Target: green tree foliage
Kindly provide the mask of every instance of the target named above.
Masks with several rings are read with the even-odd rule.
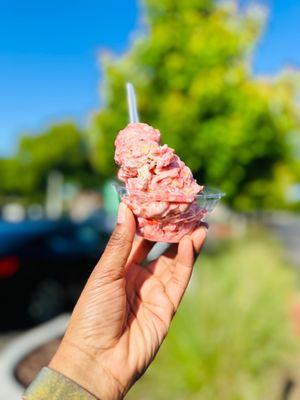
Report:
[[[278,207],[283,201],[285,187],[293,178],[289,168],[291,153],[286,139],[288,132],[299,128],[296,116],[294,77],[281,76],[271,80],[254,78],[251,73],[251,56],[263,26],[263,20],[260,13],[249,10],[242,13],[234,2],[227,2],[227,6],[212,0],[144,0],[147,31],[136,39],[127,54],[120,58],[104,55],[102,59],[105,77],[103,91],[105,107],[93,116],[89,130],[93,150],[92,159],[95,166],[100,173],[110,177],[116,170],[113,161],[113,142],[118,131],[127,124],[127,115],[124,83],[128,80],[133,82],[137,90],[141,120],[161,129],[163,140],[174,148],[192,170],[199,182],[220,187],[227,193],[227,201],[237,208],[244,209],[268,207]]]
[[[28,135],[23,135],[19,142],[17,152],[14,158],[8,159],[0,160],[0,192],[14,196],[22,195],[31,198],[44,194],[48,175],[51,170],[56,170],[61,172],[66,180],[75,183],[87,186],[95,184],[95,175],[88,159],[88,150],[83,132],[77,128],[75,124],[71,123],[61,123],[50,127],[40,134],[36,136]]]

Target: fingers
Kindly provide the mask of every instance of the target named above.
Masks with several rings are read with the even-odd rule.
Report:
[[[202,224],[190,235],[193,243],[194,249],[197,255],[199,253],[204,243],[207,233],[208,228],[207,224]]]
[[[176,310],[187,287],[192,273],[195,256],[195,251],[199,252],[205,240],[206,234],[206,229],[200,227],[189,236],[183,237],[179,243],[178,250],[174,266],[174,270],[172,276],[169,280],[166,286],[166,291]]]
[[[176,310],[184,293],[187,286],[192,273],[192,269],[194,260],[194,253],[193,242],[189,236],[184,236],[180,241],[178,246],[178,250],[175,267],[174,271],[166,286],[166,292],[175,309]]]
[[[154,274],[162,280],[164,284],[169,281],[170,274],[174,272],[175,267],[177,259],[178,251],[178,243],[172,243],[166,250],[159,258],[156,262],[151,262],[147,267],[148,271]],[[201,249],[202,245],[204,241],[203,239],[206,235],[207,228],[207,224],[201,224],[194,232],[189,235],[192,239],[194,250],[194,255],[197,255]]]
[[[168,258],[173,259],[176,257],[178,250],[178,243],[172,243],[163,254],[164,256]]]
[[[189,235],[191,238],[193,242],[195,253],[198,254],[201,249],[203,241],[203,235],[206,235],[206,233],[208,229],[208,224],[206,223],[202,223],[198,228]],[[169,258],[172,259],[176,259],[176,258],[178,251],[178,243],[172,243],[163,254],[164,256]]]
[[[117,222],[116,226],[112,234],[104,252],[95,269],[94,273],[105,275],[106,278],[117,279],[123,276],[124,272],[124,268],[126,264],[131,251],[135,233],[135,222],[134,217],[131,211],[124,203],[120,203]]]
[[[128,260],[128,264],[133,262],[138,264],[143,262],[155,244],[155,242],[152,242],[145,239],[141,237],[138,237],[133,244],[132,250]]]

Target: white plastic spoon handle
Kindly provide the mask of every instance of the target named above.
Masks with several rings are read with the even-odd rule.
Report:
[[[139,118],[137,109],[136,98],[134,89],[133,85],[129,82],[127,82],[126,85],[127,97],[128,109],[129,115],[129,119],[130,123],[137,123],[139,122]]]

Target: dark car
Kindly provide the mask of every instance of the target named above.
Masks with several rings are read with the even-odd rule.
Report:
[[[81,223],[75,223],[67,219],[56,221],[26,221],[16,224],[0,222],[0,330],[25,328],[47,320],[64,311],[70,311],[74,306],[82,288],[107,242],[110,231],[106,226],[102,217]]]

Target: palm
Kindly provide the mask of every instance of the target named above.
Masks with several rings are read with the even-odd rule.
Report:
[[[133,349],[132,353],[128,359],[131,360],[131,364],[128,369],[137,368],[138,374],[142,373],[154,356],[167,333],[170,322],[175,311],[175,306],[170,299],[167,290],[167,281],[157,273],[150,272],[152,267],[157,268],[162,266],[162,258],[157,261],[150,264],[147,269],[136,264],[132,265],[130,275],[127,280],[126,295],[127,293],[127,319],[124,334],[125,338],[128,337],[128,350]],[[162,275],[167,278],[168,274],[166,269]],[[171,262],[169,267],[165,267],[171,269]]]
[[[128,334],[133,343],[141,342],[140,352],[148,359],[152,359],[162,341],[166,335],[172,318],[177,307],[172,291],[172,280],[174,269],[174,257],[165,255],[143,267],[139,264],[131,264],[126,275],[127,320],[127,325],[124,333]]]

